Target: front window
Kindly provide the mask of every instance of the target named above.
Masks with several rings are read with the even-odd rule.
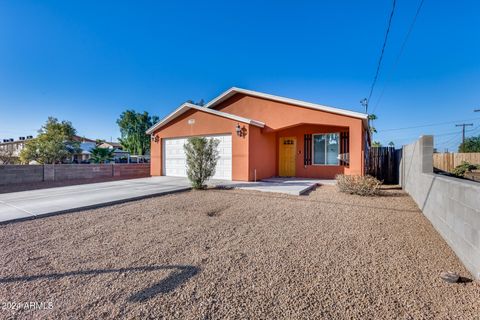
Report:
[[[339,165],[339,133],[331,133],[327,134],[313,134],[313,164],[320,165]]]

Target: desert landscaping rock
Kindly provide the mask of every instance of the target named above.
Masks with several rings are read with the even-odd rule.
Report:
[[[438,277],[443,270],[451,270],[463,275],[470,275],[407,194],[397,190],[387,190],[384,196],[371,198],[341,194],[333,187],[321,186],[307,196],[293,196],[233,190],[210,190],[179,193],[96,209],[0,226],[0,301],[52,301],[52,310],[0,310],[0,318],[57,319],[101,319],[383,319],[473,319],[480,314],[480,287],[477,282],[450,284]]]
[[[440,276],[444,281],[451,283],[455,283],[459,281],[460,277],[458,274],[448,271],[450,272],[442,272]]]

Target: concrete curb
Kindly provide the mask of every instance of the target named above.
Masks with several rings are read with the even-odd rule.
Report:
[[[298,195],[301,196],[299,195],[304,195],[320,186],[321,184],[318,183],[316,184],[309,186],[306,188],[300,191],[299,191]]]

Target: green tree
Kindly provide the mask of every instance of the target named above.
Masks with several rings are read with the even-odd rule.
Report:
[[[96,147],[91,150],[91,155],[90,160],[95,163],[105,163],[109,162],[114,159],[114,150],[112,149],[106,148]]]
[[[20,154],[20,158],[23,163],[27,163],[31,161],[35,161],[41,164],[51,164],[60,163],[75,153],[80,152],[79,143],[73,139],[76,133],[75,129],[70,121],[65,121],[59,122],[57,118],[50,117],[38,132],[38,136],[32,140],[28,140],[25,145]]]
[[[480,135],[476,137],[470,137],[466,138],[464,143],[460,144],[458,151],[461,152],[465,153],[480,152]]]
[[[375,114],[372,114],[368,115],[368,120],[370,132],[373,136],[373,133],[377,133],[377,131],[375,127],[373,125],[373,121],[378,119],[378,118]]]
[[[156,116],[150,116],[148,112],[138,113],[133,110],[127,110],[121,114],[121,115],[117,122],[119,126],[121,134],[121,138],[119,140],[124,149],[134,155],[144,155],[150,150],[150,137],[146,134],[146,130],[155,124],[160,119]]]
[[[193,100],[190,99],[185,102],[193,104],[200,106],[204,106],[205,104],[205,103],[204,99],[201,99],[197,102],[196,102]]]
[[[193,137],[188,139],[186,144],[183,146],[186,154],[187,170],[187,176],[192,184],[193,188],[198,189],[204,188],[204,183],[215,174],[216,165],[219,157],[219,153],[217,148],[220,141],[217,139],[208,139],[204,137]]]
[[[378,141],[373,141],[371,145],[373,147],[382,147],[382,144]]]

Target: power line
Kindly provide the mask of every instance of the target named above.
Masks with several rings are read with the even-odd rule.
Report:
[[[458,144],[460,144],[461,143],[454,140],[459,139],[460,139],[460,133],[457,131],[454,136],[444,141],[441,141],[440,143],[439,139],[436,139],[436,138],[441,135],[435,135],[435,144],[441,146],[449,146],[449,147],[453,145],[454,146]],[[472,135],[478,130],[480,129],[480,125],[479,125],[474,128],[470,130],[466,130],[466,132],[469,132],[471,136]]]
[[[459,135],[461,134],[458,132],[456,132],[454,136],[442,142],[440,142],[437,140],[435,140],[435,144],[439,146],[450,146],[452,143],[457,144],[456,140],[460,138]]]
[[[420,125],[407,127],[395,128],[391,128],[377,131],[380,133],[380,132],[395,131],[411,129],[427,127],[436,126],[447,124],[450,124],[458,122],[468,121],[479,120],[480,118],[470,118],[472,119],[459,120],[444,122],[435,123]]]
[[[458,131],[456,132],[451,134],[447,136],[445,136],[438,138],[438,135],[435,135],[434,138],[435,144],[442,145],[444,145],[450,143],[459,137],[459,133]],[[453,134],[453,138],[452,136]]]
[[[436,139],[435,139],[435,145],[437,145],[439,149],[442,145],[444,149],[457,149],[454,147],[456,147],[462,143],[461,138],[462,140],[462,132],[456,132],[455,136],[446,140],[441,142]],[[480,125],[479,125],[474,128],[469,130],[464,131],[467,133],[469,133],[469,135],[474,135],[477,133],[475,132],[480,132]],[[438,136],[436,135],[435,134],[435,138]]]
[[[377,66],[375,74],[370,90],[370,92],[367,99],[366,111],[368,111],[368,103],[370,100],[377,81],[381,66],[389,34],[393,17],[394,15],[396,4],[396,0],[393,0],[393,3],[392,8],[388,22],[383,44]]]
[[[450,132],[438,134],[434,134],[434,137],[435,145],[444,145],[454,140],[455,139],[457,139],[460,133],[457,131],[453,132]],[[398,137],[390,138],[384,138],[382,137],[381,141],[393,141],[397,144],[403,144],[406,142],[410,142],[418,139],[420,135],[413,135],[411,136]],[[448,139],[443,142],[439,141],[442,139],[446,139],[444,138]],[[473,131],[471,130],[467,130],[467,132]]]
[[[433,134],[435,143],[436,146],[455,145],[461,143],[454,140],[459,139],[461,139],[460,135],[461,133],[457,131],[452,131],[454,132],[446,132],[437,134]],[[398,141],[403,142],[403,141],[417,139],[419,135],[414,135],[416,136],[411,135],[413,136],[401,137],[397,137],[389,139],[386,138],[381,140],[392,140],[398,142]],[[471,136],[475,132],[480,129],[480,125],[479,125],[474,128],[466,131],[467,134],[468,132]],[[441,140],[446,138],[446,140],[442,141]]]
[[[447,152],[453,152],[451,151],[455,152],[455,150],[458,150],[458,145],[461,143],[459,142],[455,141],[449,145],[444,146],[444,150],[446,149]]]
[[[450,139],[446,141],[452,140],[450,136],[454,135],[458,135],[460,133],[457,131],[453,131],[455,132],[449,132],[437,134],[433,134],[434,138],[435,137],[435,143],[439,143],[437,139],[436,138],[439,137],[446,137],[447,139],[450,138]],[[414,135],[416,136],[411,135],[413,136],[403,137],[397,137],[389,139],[382,139],[384,140],[388,140],[401,141],[410,140],[418,138],[419,135]],[[474,130],[472,128],[471,130],[467,130],[466,132],[470,132]]]
[[[454,126],[458,127],[462,127],[462,144],[464,144],[465,140],[465,127],[468,126],[473,126],[473,124],[472,123],[466,124],[468,123],[463,123],[461,124],[457,124]]]
[[[456,124],[455,127],[462,127],[462,143],[465,142],[465,127],[473,127],[473,123],[463,123],[461,124]]]
[[[404,51],[407,42],[412,32],[420,12],[423,6],[424,0],[421,0],[418,7],[417,8],[415,15],[410,25],[399,52],[395,60],[388,78],[387,79],[378,100],[377,101],[372,113],[374,113],[381,101],[385,92],[387,86],[386,83],[391,79],[394,72],[395,72],[399,62],[400,58],[402,55]]]
[[[480,132],[480,125],[479,125],[473,129],[469,130],[466,131],[471,133],[469,134],[473,136],[478,132],[479,134]]]
[[[445,148],[449,148],[449,149],[460,144],[460,140],[461,138],[459,132],[455,137],[447,142],[442,144],[438,144],[438,146],[443,146]]]

